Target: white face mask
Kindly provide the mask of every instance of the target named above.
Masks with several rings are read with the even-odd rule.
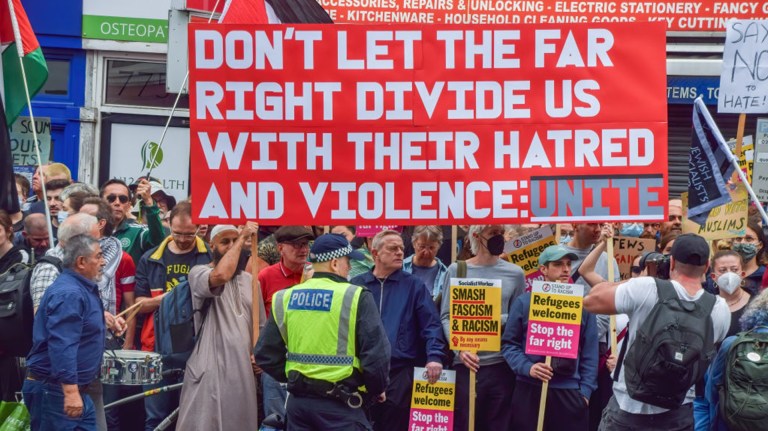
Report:
[[[57,213],[57,220],[59,224],[63,223],[69,215],[67,211],[61,210]]]
[[[716,282],[719,288],[729,294],[733,294],[740,286],[742,280],[740,276],[735,273],[731,272],[727,272],[722,274],[717,278]]]

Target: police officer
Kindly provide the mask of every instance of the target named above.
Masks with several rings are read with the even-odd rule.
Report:
[[[366,289],[349,284],[346,278],[350,269],[350,259],[363,259],[362,253],[353,250],[346,238],[337,234],[326,234],[317,238],[312,246],[309,257],[313,263],[314,275],[312,279],[288,289],[277,292],[273,297],[270,317],[254,350],[255,360],[262,370],[280,382],[287,382],[289,394],[286,411],[288,431],[319,430],[371,430],[363,408],[368,400],[385,401],[385,392],[388,382],[390,347],[371,293]]]

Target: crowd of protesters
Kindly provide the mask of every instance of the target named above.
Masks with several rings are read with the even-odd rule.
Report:
[[[639,328],[665,294],[689,303],[711,302],[706,314],[708,343],[717,345],[742,331],[764,325],[768,301],[761,292],[768,283],[765,267],[765,232],[759,219],[751,215],[743,237],[709,244],[699,236],[682,233],[682,202],[670,200],[667,223],[572,224],[559,226],[560,238],[538,256],[539,267],[546,281],[582,284],[585,294],[577,359],[548,361],[524,352],[531,296],[522,269],[506,259],[504,244],[540,225],[459,225],[456,240],[447,226],[409,226],[400,231],[384,229],[370,237],[358,237],[353,226],[301,226],[201,226],[192,221],[192,203],[173,199],[155,178],[143,178],[131,185],[114,178],[98,188],[73,181],[65,165],[53,163],[36,172],[31,184],[22,176],[16,176],[23,214],[19,219],[0,210],[0,274],[19,264],[33,267],[29,288],[35,311],[32,349],[26,358],[0,356],[0,388],[4,400],[13,400],[20,391],[32,417],[32,429],[153,430],[178,409],[177,429],[256,429],[267,416],[287,418],[288,429],[408,429],[413,367],[426,367],[428,380],[434,384],[444,369],[456,370],[454,430],[468,429],[471,372],[476,376],[475,430],[535,430],[543,381],[549,384],[545,430],[729,429],[717,407],[721,401],[716,387],[725,377],[727,350],[734,338],[724,342],[710,371],[673,406],[661,407],[644,397],[623,362],[633,361],[632,345],[642,343]],[[99,373],[106,350],[155,351],[154,313],[158,313],[165,294],[187,281],[196,305],[206,305],[205,328],[190,359],[163,358],[163,368],[180,370],[142,388],[146,391],[183,382],[182,390],[163,392],[123,406],[105,409],[105,405],[141,391],[103,383]],[[452,351],[448,348],[450,279],[459,277],[501,280],[501,352]],[[655,239],[658,252],[639,256],[632,263],[630,280],[608,279],[610,263],[606,245],[615,235]],[[609,315],[616,315],[619,346],[629,351],[624,358],[611,351]],[[665,292],[651,277],[666,258],[672,289]],[[309,312],[320,304],[335,304],[327,323]],[[314,301],[302,308],[300,293]],[[257,255],[251,255],[251,242],[258,241]],[[329,297],[311,296],[327,290]],[[139,312],[120,315],[133,307]]]

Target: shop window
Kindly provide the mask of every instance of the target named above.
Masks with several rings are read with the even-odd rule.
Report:
[[[70,60],[46,59],[49,74],[48,78],[39,94],[52,97],[69,97],[70,89],[69,90],[70,72]]]
[[[172,107],[175,100],[176,94],[166,92],[166,67],[165,63],[127,60],[107,60],[106,95],[105,104],[152,107]],[[189,105],[188,95],[183,95],[179,101],[178,108],[188,109]]]

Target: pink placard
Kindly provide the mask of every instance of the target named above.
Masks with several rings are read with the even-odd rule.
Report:
[[[398,232],[402,232],[403,227],[398,225],[360,225],[356,227],[355,236],[363,238],[373,237],[378,233],[384,230],[393,230]]]
[[[534,355],[558,357],[576,359],[578,356],[578,342],[580,334],[580,325],[557,323],[538,321],[529,322],[526,343],[525,353],[529,355]]]

